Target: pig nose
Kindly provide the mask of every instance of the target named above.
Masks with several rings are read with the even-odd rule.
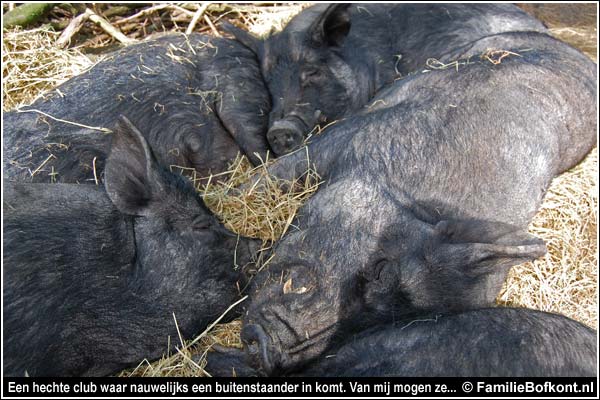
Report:
[[[300,123],[292,120],[280,120],[274,122],[267,134],[267,139],[272,149],[276,156],[279,156],[290,152],[301,146],[304,138],[303,131]]]
[[[273,367],[269,357],[269,346],[270,340],[262,327],[256,324],[248,324],[242,330],[241,335],[241,339],[245,345],[248,353],[254,363],[256,363],[264,369],[269,374]]]

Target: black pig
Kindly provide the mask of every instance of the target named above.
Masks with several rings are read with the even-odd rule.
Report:
[[[174,316],[182,336],[188,337],[196,333],[221,314],[238,295],[236,284],[241,275],[234,270],[234,251],[240,264],[247,262],[256,246],[255,241],[240,239],[225,229],[207,210],[192,186],[186,179],[160,168],[143,136],[126,120],[121,120],[113,135],[112,145],[106,165],[105,191],[92,185],[4,183],[3,282],[3,355],[4,375],[56,376],[105,375],[135,364],[146,358],[159,357],[167,347],[169,335],[173,344],[179,342]]]
[[[506,377],[597,376],[597,356],[596,332],[583,324],[560,315],[525,309],[496,308],[471,311],[453,315],[441,316],[435,315],[373,329],[348,339],[339,348],[327,352],[327,356],[299,374],[305,376],[419,376]]]
[[[596,65],[574,48],[541,33],[507,33],[484,38],[441,60],[448,64],[453,60],[461,62],[446,69],[411,75],[379,94],[364,112],[333,125],[326,134],[315,137],[307,147],[277,160],[270,168],[270,173],[286,179],[307,168],[307,157],[326,181],[301,209],[292,229],[276,245],[268,267],[255,277],[252,301],[244,318],[242,336],[253,365],[266,374],[282,374],[320,356],[337,333],[363,329],[371,317],[400,319],[432,312],[451,312],[492,306],[510,266],[544,255],[544,243],[526,232],[552,178],[578,163],[596,143],[597,119]]]
[[[350,115],[367,103],[378,90],[395,79],[424,67],[428,58],[436,58],[454,48],[488,35],[511,31],[546,31],[542,23],[512,4],[319,4],[305,10],[291,20],[284,30],[261,41],[230,24],[225,27],[247,46],[255,49],[259,57],[263,74],[272,97],[273,107],[270,114],[267,138],[275,155],[285,154],[301,145],[304,138],[317,123],[334,120]]]
[[[424,315],[417,319],[376,326],[354,335],[349,335],[333,343],[324,356],[294,375],[301,376],[340,377],[390,376],[407,377],[461,376],[465,377],[486,376],[539,377],[562,376],[595,376],[597,355],[596,332],[583,324],[560,315],[525,309],[511,308],[491,308],[444,315],[440,314]],[[209,353],[206,369],[214,376],[259,376],[259,372],[241,361],[233,351],[230,357],[226,348],[214,353]]]
[[[144,134],[161,164],[193,168],[202,176],[223,171],[239,151],[255,161],[254,153],[264,156],[268,147],[264,134],[267,128],[267,114],[270,107],[269,96],[263,82],[255,55],[237,41],[193,34],[191,35],[169,35],[125,48],[97,64],[90,70],[69,80],[25,109],[36,109],[53,117],[93,127],[111,127],[121,113],[126,113]],[[4,176],[12,180],[41,182],[88,183],[100,180],[110,142],[110,134],[58,121],[35,112],[7,112],[3,118],[4,140]]]

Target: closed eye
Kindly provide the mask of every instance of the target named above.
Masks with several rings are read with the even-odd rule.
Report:
[[[300,78],[302,82],[305,82],[318,79],[321,75],[321,70],[316,68],[310,68],[301,72]]]
[[[202,215],[199,215],[194,218],[191,224],[191,229],[195,231],[202,231],[210,229],[212,225],[211,221],[211,217]]]

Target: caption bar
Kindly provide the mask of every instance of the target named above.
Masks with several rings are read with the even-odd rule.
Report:
[[[214,397],[272,395],[276,394],[289,396],[316,396],[365,397],[373,395],[395,397],[435,396],[446,397],[458,396],[495,397],[518,396],[597,397],[597,378],[537,378],[533,379],[515,378],[438,378],[362,378],[358,379],[336,378],[242,378],[237,379],[151,378],[3,378],[3,397],[34,397],[72,396],[76,397],[113,396],[146,397],[151,396]]]

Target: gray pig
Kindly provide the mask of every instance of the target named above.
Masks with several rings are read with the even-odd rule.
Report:
[[[597,333],[585,325],[560,315],[525,309],[496,308],[470,311],[452,315],[427,317],[372,329],[349,339],[338,348],[300,374],[304,376],[424,376],[433,377],[450,376],[473,377],[477,376],[524,377],[597,376]]]
[[[246,263],[257,248],[256,241],[238,237],[225,229],[204,206],[199,196],[188,181],[159,167],[144,136],[124,118],[116,128],[106,166],[105,190],[90,185],[11,183],[5,182],[3,203],[4,217],[3,252],[3,363],[5,376],[94,376],[105,375],[134,365],[145,358],[157,358],[166,350],[169,336],[172,346],[179,343],[174,315],[181,333],[186,338],[197,333],[221,314],[238,296],[237,281],[244,277],[234,267],[235,251],[239,265]]]

